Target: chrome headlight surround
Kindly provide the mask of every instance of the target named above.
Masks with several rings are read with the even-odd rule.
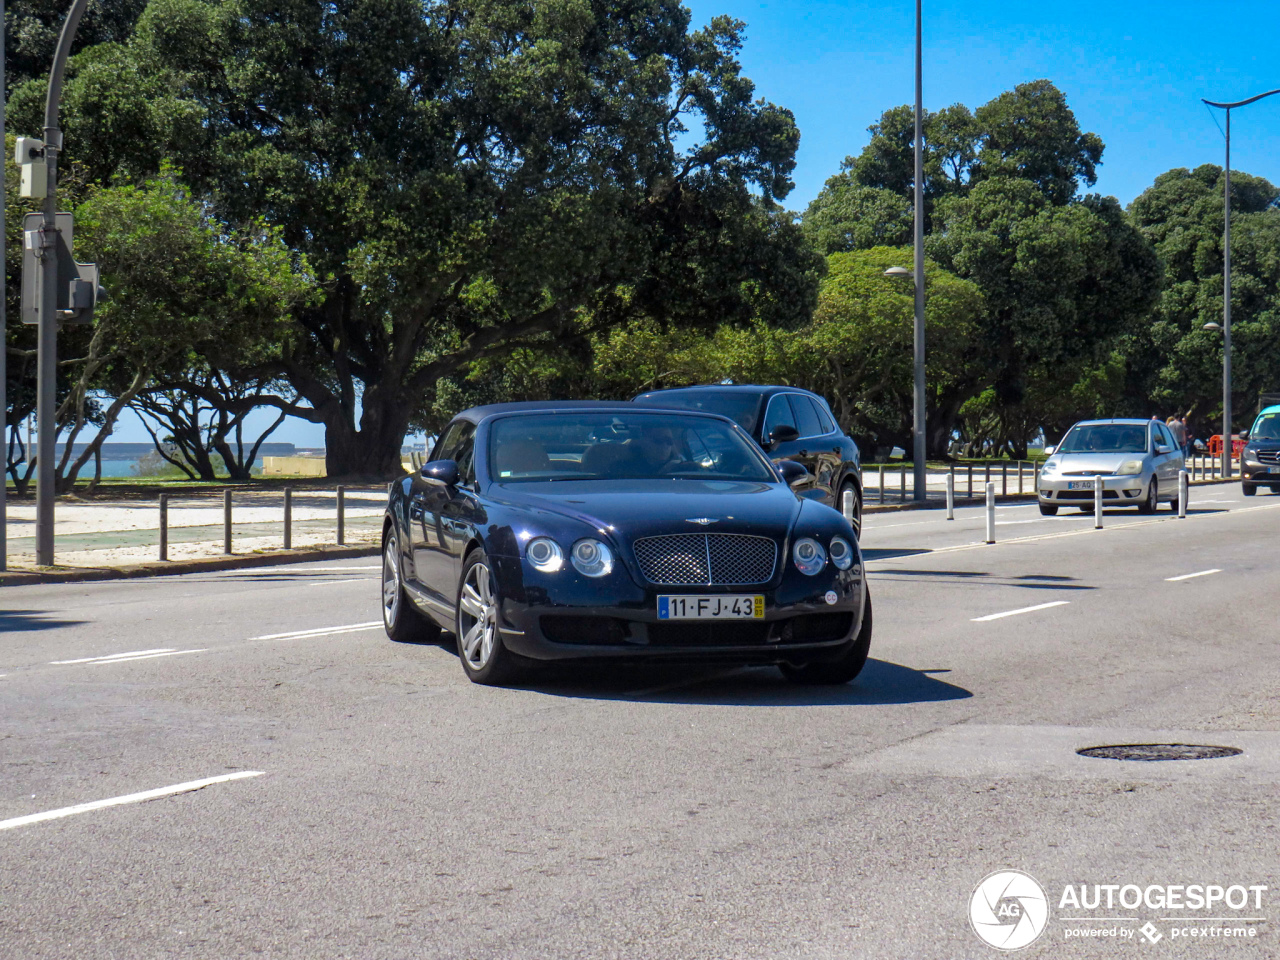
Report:
[[[557,542],[548,537],[538,537],[529,541],[524,554],[532,567],[542,573],[556,573],[564,567],[564,552]]]
[[[819,542],[811,538],[805,538],[797,539],[792,548],[792,558],[797,569],[802,573],[809,576],[817,575],[825,565],[827,557],[826,552]]]
[[[1115,475],[1120,476],[1129,476],[1138,475],[1143,472],[1143,460],[1128,460],[1121,464],[1121,466],[1115,471]]]
[[[848,570],[854,562],[855,553],[849,542],[842,537],[836,536],[831,538],[829,546],[829,554],[832,562],[839,570]]]
[[[601,541],[591,538],[586,538],[575,542],[570,553],[570,562],[577,571],[587,577],[596,578],[605,576],[612,572],[614,564],[613,554],[609,547]]]

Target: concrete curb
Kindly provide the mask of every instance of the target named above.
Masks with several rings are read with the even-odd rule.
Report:
[[[154,562],[106,568],[72,568],[37,570],[13,570],[0,574],[0,587],[30,584],[80,582],[178,575],[297,563],[379,556],[380,546],[368,544],[356,546],[323,546],[265,553],[164,562]]]

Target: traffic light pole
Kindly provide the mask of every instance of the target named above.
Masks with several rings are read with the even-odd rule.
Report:
[[[43,207],[43,225],[40,231],[38,256],[41,264],[41,276],[39,300],[37,417],[38,422],[36,556],[38,566],[49,566],[54,564],[54,524],[56,481],[56,401],[58,306],[57,286],[58,280],[56,209],[57,155],[61,146],[61,134],[58,124],[59,106],[63,77],[72,42],[88,0],[74,0],[61,30],[49,79],[44,126],[45,158],[48,188]]]

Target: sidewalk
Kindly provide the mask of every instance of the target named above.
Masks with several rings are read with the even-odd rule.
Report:
[[[60,497],[56,507],[55,559],[57,567],[100,570],[158,563],[159,515],[158,500],[82,500]],[[186,492],[170,497],[168,509],[169,563],[199,560],[228,560],[223,551],[223,492],[218,488],[205,494]],[[283,551],[283,494],[280,490],[233,489],[233,554],[250,556]],[[297,489],[292,496],[292,545],[303,560],[323,546],[336,546],[337,507],[336,490]],[[345,545],[376,551],[387,494],[384,485],[345,488]],[[8,504],[8,561],[11,572],[35,571],[35,502],[26,498]]]

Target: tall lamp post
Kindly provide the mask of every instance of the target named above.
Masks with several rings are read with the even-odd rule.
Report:
[[[1225,143],[1224,192],[1223,284],[1224,298],[1222,331],[1223,335],[1223,414],[1221,472],[1223,477],[1231,477],[1233,450],[1231,380],[1231,270],[1230,227],[1231,223],[1230,202],[1230,125],[1231,109],[1247,105],[1269,96],[1280,93],[1280,88],[1241,101],[1233,102],[1215,102],[1202,99],[1208,106],[1225,110]]]
[[[916,0],[915,69],[914,150],[914,269],[911,273],[900,267],[891,267],[885,271],[885,276],[911,276],[914,284],[914,328],[913,481],[913,498],[917,501],[927,500],[925,372],[925,299],[923,237],[924,207],[923,158],[922,57],[922,17],[921,0]]]

